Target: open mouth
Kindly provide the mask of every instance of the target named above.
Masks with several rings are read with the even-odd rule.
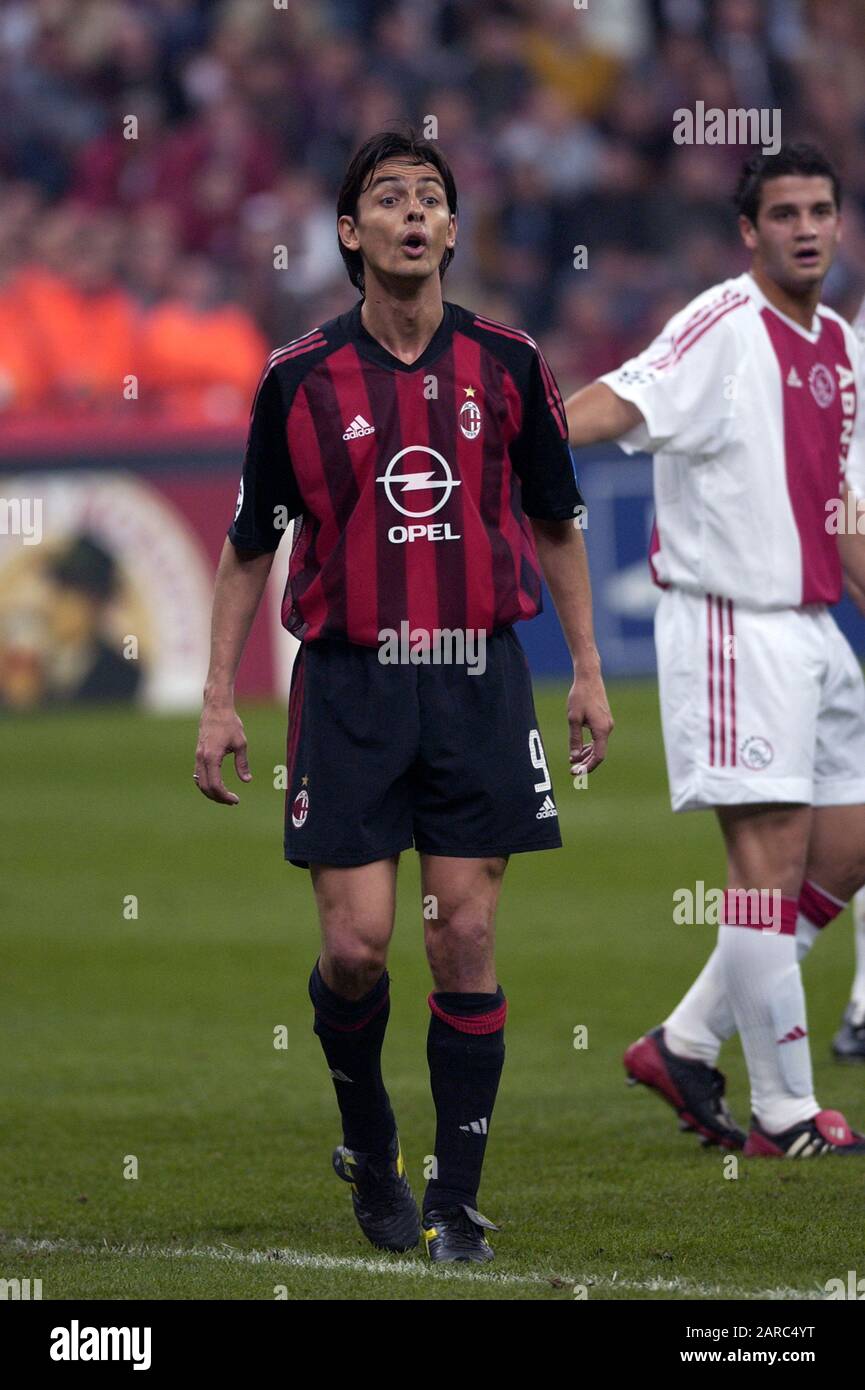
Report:
[[[410,234],[402,241],[402,248],[406,254],[416,259],[423,255],[427,248],[427,242],[425,236],[419,232],[415,234]]]
[[[806,265],[812,265],[818,263],[820,259],[820,253],[818,248],[804,248],[794,253],[794,258],[799,264]]]

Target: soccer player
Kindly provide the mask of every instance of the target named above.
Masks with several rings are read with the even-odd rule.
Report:
[[[509,854],[561,846],[551,776],[535,716],[529,670],[513,625],[539,613],[543,572],[558,612],[575,670],[567,707],[572,772],[591,771],[602,761],[612,726],[592,631],[590,586],[563,404],[546,362],[531,337],[442,299],[442,283],[457,237],[457,195],[451,171],[438,147],[409,133],[385,133],[366,140],[347,170],[336,207],[340,252],[360,298],[354,308],[271,354],[255,396],[238,503],[216,576],[211,658],[194,775],[203,794],[226,805],[239,801],[223,784],[219,764],[230,751],[241,781],[250,780],[243,727],[234,707],[233,683],[245,640],[288,518],[296,518],[282,622],[302,642],[293,668],[289,706],[284,854],[290,863],[310,870],[323,944],[309,982],[316,1031],[333,1079],[344,1133],[333,1159],[337,1175],[350,1184],[355,1215],[367,1238],[380,1249],[406,1250],[419,1241],[420,1224],[379,1062],[389,1010],[388,946],[393,927],[399,854],[413,845],[420,854],[426,949],[433,981],[427,1051],[436,1116],[435,1167],[422,1200],[425,1244],[432,1261],[492,1259],[485,1232],[496,1227],[476,1209],[482,1166],[504,1055],[505,994],[497,978],[493,949],[495,911]]]
[[[852,903],[854,926],[855,970],[849,1002],[832,1043],[832,1050],[837,1059],[844,1062],[865,1062],[865,887],[855,894]],[[852,323],[859,347],[860,373],[857,385],[860,403],[857,425],[861,429],[865,408],[862,404],[862,394],[865,384],[865,299]],[[865,615],[865,592],[848,571],[845,576],[847,589],[860,611]]]
[[[714,809],[727,851],[727,888],[716,947],[696,983],[664,1022],[629,1047],[624,1060],[630,1078],[656,1089],[705,1140],[759,1155],[865,1154],[865,1141],[838,1112],[822,1109],[815,1098],[799,960],[819,932],[865,881],[865,686],[858,663],[827,608],[842,595],[842,564],[863,584],[865,536],[834,534],[833,519],[847,502],[844,469],[853,489],[865,494],[865,470],[850,450],[856,416],[857,344],[850,326],[818,300],[840,236],[840,188],[832,165],[813,147],[797,144],[746,163],[736,193],[740,232],[752,259],[749,272],[709,289],[674,317],[646,351],[572,396],[566,404],[572,444],[615,439],[625,450],[653,452],[656,519],[650,559],[661,593],[655,627],[664,741],[673,810]],[[720,1046],[738,1028],[750,1077],[752,1117],[748,1136],[731,1119],[716,1063]]]
[[[861,889],[853,896],[852,905],[854,924],[855,970],[850,999],[832,1043],[832,1051],[838,1060],[844,1062],[865,1062],[865,889]],[[865,595],[863,595],[863,612],[865,612]]]

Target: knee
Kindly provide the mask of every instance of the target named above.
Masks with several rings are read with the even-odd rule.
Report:
[[[847,891],[839,895],[849,901],[865,884],[865,853],[856,856],[855,860],[851,867],[849,875],[846,880]]]
[[[497,902],[505,863],[496,861],[484,865],[480,875],[465,883],[456,882],[448,885],[448,890],[437,895],[429,895],[425,900],[425,917],[433,929],[447,929],[450,934],[474,941],[487,937],[493,930]]]
[[[427,940],[432,945],[447,946],[450,950],[468,954],[478,954],[487,949],[493,937],[493,912],[473,902],[440,902],[437,915],[428,921]]]
[[[825,875],[830,881],[832,895],[847,903],[865,884],[865,852],[856,847],[850,849],[833,868],[832,873]],[[827,891],[817,870],[811,875],[809,865],[809,875],[823,891]]]
[[[335,992],[350,995],[360,988],[364,993],[374,985],[385,969],[387,953],[386,942],[379,940],[373,932],[366,932],[355,924],[331,925],[325,932],[325,947],[322,952]]]

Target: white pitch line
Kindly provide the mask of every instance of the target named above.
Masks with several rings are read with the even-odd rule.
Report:
[[[636,1292],[664,1292],[694,1297],[751,1300],[823,1300],[826,1294],[819,1287],[803,1290],[785,1286],[757,1291],[657,1277],[643,1280],[630,1280],[590,1274],[577,1275],[533,1272],[524,1275],[451,1266],[437,1266],[412,1259],[335,1256],[287,1249],[243,1250],[228,1245],[180,1248],[132,1244],[83,1245],[68,1239],[38,1239],[13,1238],[0,1241],[0,1250],[14,1249],[30,1254],[68,1253],[91,1257],[104,1255],[141,1259],[200,1259],[244,1265],[350,1272],[356,1273],[506,1285],[549,1285],[556,1287],[586,1286],[591,1300],[593,1290],[626,1290]]]

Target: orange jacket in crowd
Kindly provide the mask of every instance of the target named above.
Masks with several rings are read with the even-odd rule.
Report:
[[[35,266],[22,269],[0,292],[0,412],[53,415],[128,411],[128,401],[137,399],[142,412],[189,423],[220,424],[245,421],[269,346],[246,311],[232,304],[198,312],[181,301],[169,301],[143,315],[127,291],[113,286],[87,295],[55,273]]]
[[[22,334],[35,357],[42,384],[37,407],[46,413],[97,409],[111,412],[125,408],[124,381],[138,370],[138,315],[133,299],[124,290],[113,286],[86,294],[55,273],[33,265],[18,273],[10,290],[13,311],[21,313]]]
[[[178,299],[156,307],[145,319],[142,338],[142,395],[157,392],[162,415],[213,424],[246,421],[261,371],[270,348],[248,313],[234,304],[198,311]]]

